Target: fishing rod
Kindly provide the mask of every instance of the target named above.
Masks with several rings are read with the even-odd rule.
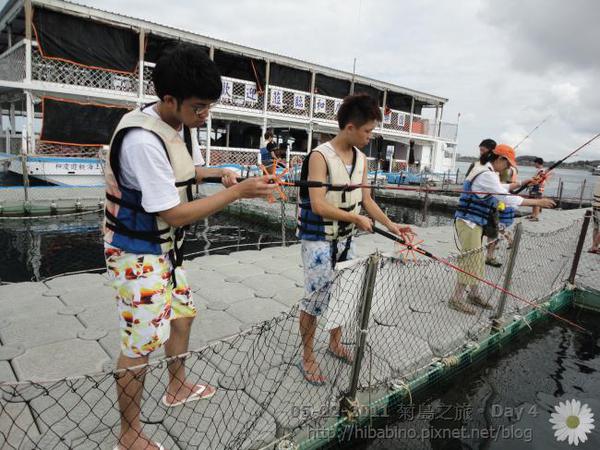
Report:
[[[578,147],[562,159],[558,161],[553,164],[547,169],[542,177],[541,181],[547,177],[549,173],[561,164],[566,160],[585,147],[595,140],[600,137],[600,133],[596,134],[596,135],[580,146]],[[532,184],[528,182],[523,185],[519,188],[513,191],[514,194],[518,194],[528,187],[528,186]]]
[[[481,282],[512,297],[546,313],[553,317],[562,321],[576,328],[585,333],[590,333],[586,329],[575,323],[552,312],[543,310],[537,304],[509,291],[498,285],[486,279],[466,271],[458,266],[419,247],[414,245],[402,238],[376,226],[372,227],[373,232],[381,235],[406,247],[407,250],[415,252],[447,266],[459,272],[476,279]]]
[[[520,142],[513,147],[514,151],[515,150],[526,140],[539,128],[553,115],[551,114],[548,116],[541,122],[530,131]]]
[[[363,188],[377,190],[391,190],[415,192],[425,192],[435,194],[447,193],[460,194],[492,195],[503,196],[519,196],[514,192],[507,192],[470,191],[457,189],[436,189],[419,187],[397,186],[383,186],[371,184],[333,184],[324,182],[307,180],[283,181],[284,180],[274,181],[278,184],[291,187],[318,188],[326,188],[332,191],[350,191]],[[217,177],[207,177],[202,179],[202,183],[221,183],[221,178]],[[248,177],[239,177],[235,179],[239,182],[246,180]],[[569,198],[563,197],[562,200],[578,200],[578,198]],[[528,198],[528,195],[522,195],[522,197]]]

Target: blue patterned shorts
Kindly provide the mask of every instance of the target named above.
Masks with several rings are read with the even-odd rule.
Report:
[[[329,241],[315,241],[301,240],[301,249],[304,272],[305,286],[305,296],[300,303],[300,310],[314,316],[319,316],[327,309],[330,299],[330,286],[334,278],[335,273],[332,264],[332,243]],[[356,257],[354,242],[351,240],[348,252],[344,257],[343,253],[346,247],[347,239],[337,241],[337,262],[341,262],[353,259]]]

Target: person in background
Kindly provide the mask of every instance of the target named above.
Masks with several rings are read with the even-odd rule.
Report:
[[[593,238],[592,247],[588,251],[589,253],[600,254],[600,180],[595,183],[592,206],[593,210]]]
[[[495,215],[501,202],[507,207],[515,208],[521,205],[528,206],[538,206],[548,208],[554,207],[554,202],[550,199],[543,198],[535,199],[528,199],[515,195],[510,195],[509,189],[501,184],[498,174],[509,167],[516,167],[515,152],[509,145],[500,144],[491,152],[485,153],[466,179],[463,186],[464,191],[460,196],[458,209],[455,214],[455,225],[462,253],[459,259],[459,266],[465,271],[483,279],[485,272],[484,256],[482,245],[484,227],[489,234],[494,234],[492,229]],[[465,302],[465,291],[469,288],[467,300],[471,303],[486,309],[492,309],[490,302],[480,296],[478,289],[479,280],[465,273],[459,273],[454,292],[449,302],[449,307],[463,313],[473,315],[478,311],[471,305]],[[512,190],[518,188],[520,183],[515,183],[508,186]],[[496,194],[477,194],[473,192],[484,192]]]
[[[275,151],[278,146],[273,142],[274,138],[272,131],[266,131],[264,135],[264,139],[265,141],[264,146],[260,148],[261,159],[261,163],[266,166],[270,165],[276,157]]]
[[[487,138],[489,139],[483,139],[479,146],[480,158],[486,154],[494,150],[497,144],[495,140]],[[480,160],[478,160],[471,163],[465,175],[465,178],[468,177],[473,168],[481,165]]]
[[[499,223],[498,227],[499,235],[505,238],[508,244],[507,249],[512,248],[513,238],[511,229],[515,218],[515,209],[510,207],[506,207],[501,211],[499,211]],[[517,175],[518,171],[516,167],[508,167],[508,168],[499,173],[500,182],[510,191],[510,186],[518,184]],[[501,267],[502,263],[495,257],[495,252],[498,242],[498,238],[488,243],[486,259],[486,265],[494,267]]]
[[[537,171],[536,176],[533,178],[531,187],[529,189],[529,194],[531,198],[542,198],[546,181],[545,172],[543,165],[544,161],[542,158],[538,157],[534,159],[534,164]],[[526,218],[529,220],[537,222],[541,213],[541,208],[535,205],[532,209],[532,214]]]

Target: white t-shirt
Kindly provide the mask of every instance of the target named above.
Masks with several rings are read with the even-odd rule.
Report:
[[[498,200],[504,202],[505,206],[511,208],[516,208],[523,202],[523,198],[517,195],[500,195],[503,194],[510,194],[508,184],[502,184],[499,178],[499,174],[494,171],[490,163],[485,164],[486,170],[476,177],[471,187],[472,191],[477,192],[483,192],[498,193],[493,196]],[[475,224],[469,221],[462,219],[458,220],[462,220],[470,226],[474,228]],[[478,195],[482,198],[486,195]],[[477,169],[477,165],[474,169]]]
[[[125,187],[137,190],[142,192],[142,207],[148,212],[160,212],[177,206],[181,201],[175,183],[175,176],[163,145],[157,136],[147,130],[135,129],[127,132],[123,139],[120,156],[121,170],[121,182]],[[193,132],[192,133],[193,160],[195,166],[204,166],[205,164]],[[143,109],[144,113],[160,118],[153,105]],[[183,141],[183,126],[179,132]]]

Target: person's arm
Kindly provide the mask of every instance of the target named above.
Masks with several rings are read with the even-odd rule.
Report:
[[[371,189],[367,188],[362,188],[362,196],[363,198],[362,203],[365,210],[371,218],[385,226],[391,232],[398,235],[408,234],[414,234],[409,226],[398,224],[392,221],[381,209],[373,199],[371,193]],[[365,165],[362,183],[364,185],[368,184],[368,165],[365,158]]]
[[[222,184],[226,187],[232,186],[237,183],[237,174],[233,171],[228,169],[220,168],[209,168],[197,166],[195,167],[196,175],[196,183],[202,183],[204,178],[213,177],[217,177],[222,179]]]
[[[326,219],[354,223],[361,231],[372,231],[372,221],[367,217],[345,211],[330,204],[326,199],[326,188],[309,188],[309,194],[312,211],[316,214]],[[318,181],[323,183],[327,183],[327,166],[323,155],[317,152],[318,156],[314,155],[309,159],[308,177],[308,181]]]
[[[504,203],[506,207],[513,208],[520,206],[539,206],[543,208],[551,208],[555,206],[555,204],[552,200],[547,198],[537,199],[526,199],[517,195],[511,194],[508,191],[500,182],[498,176],[494,172],[486,171],[477,177],[473,185],[473,190],[477,191],[494,193],[493,196]]]
[[[181,203],[174,207],[157,213],[169,224],[174,227],[179,227],[191,224],[207,217],[221,210],[231,203],[242,198],[248,198],[265,197],[271,194],[276,185],[268,182],[274,177],[253,177],[233,186],[208,197],[199,199],[185,203]]]

